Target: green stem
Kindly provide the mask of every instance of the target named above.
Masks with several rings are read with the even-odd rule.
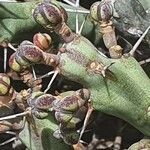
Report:
[[[104,113],[116,116],[128,122],[138,129],[143,133],[148,136],[150,136],[150,117],[148,114],[148,109],[150,106],[150,80],[141,67],[137,61],[132,57],[123,57],[119,59],[112,59],[106,58],[98,54],[95,47],[86,39],[82,37],[78,37],[71,43],[65,45],[66,52],[61,54],[60,59],[60,66],[61,74],[70,79],[80,83],[91,91],[91,98],[93,102],[93,106],[96,110],[104,112]],[[112,73],[114,77],[114,79],[110,76],[102,77],[102,75],[95,72],[89,69],[89,64],[93,62],[98,62],[100,65],[101,61],[104,65],[110,65],[108,64],[115,63],[109,68]]]

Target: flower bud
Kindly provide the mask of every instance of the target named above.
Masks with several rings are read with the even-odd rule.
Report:
[[[17,62],[15,58],[15,54],[17,53],[14,53],[10,56],[9,61],[9,67],[13,70],[17,72],[20,72],[22,68]]]
[[[43,33],[38,33],[34,35],[33,40],[34,45],[35,45],[41,49],[41,50],[45,51],[49,49],[51,45],[52,41],[51,37],[47,34],[46,33],[42,34]]]
[[[53,104],[55,110],[69,111],[73,112],[77,110],[82,106],[85,104],[85,100],[82,99],[77,96],[73,95],[71,96],[67,96],[61,100],[56,101],[58,102],[55,101]]]
[[[27,40],[25,40],[21,42],[20,45],[20,46],[25,45],[33,45],[33,43]]]
[[[98,22],[103,21],[107,21],[105,22],[109,21],[112,16],[113,11],[112,8],[111,4],[110,4],[106,2],[100,1],[102,2],[98,1],[100,2],[96,2],[91,6],[90,10],[90,14],[93,19]]]
[[[42,119],[48,116],[48,112],[44,112],[44,111],[34,109],[33,114],[34,114],[36,118],[41,119]]]
[[[82,88],[84,89],[81,89],[77,91],[76,90],[77,95],[78,95],[84,100],[88,101],[90,98],[90,91],[88,89]]]
[[[62,22],[66,22],[67,18],[67,14],[63,7],[60,6],[56,4],[49,2],[42,2],[44,3],[39,3],[36,7],[33,12],[33,16],[36,22],[43,26],[44,27],[48,29],[50,29],[55,28],[58,24],[59,26]]]
[[[21,43],[17,50],[15,60],[16,58],[17,63],[21,64],[19,65],[27,66],[31,65],[33,63],[37,63],[41,61],[43,57],[41,49],[40,49],[32,43],[32,44],[25,43]]]
[[[35,100],[35,107],[39,109],[46,110],[50,110],[48,109],[52,108],[52,102],[57,99],[52,95],[50,94],[45,94],[40,96]]]
[[[71,113],[64,112],[56,111],[55,113],[55,117],[57,121],[64,124],[68,123],[73,116],[73,114]]]
[[[7,74],[1,73],[0,74],[0,96],[4,95],[8,93],[10,89],[10,80],[9,76],[5,75]]]
[[[32,92],[28,99],[27,100],[28,105],[31,107],[35,105],[35,102],[38,97],[44,94],[42,93],[44,92],[39,91],[37,92]]]

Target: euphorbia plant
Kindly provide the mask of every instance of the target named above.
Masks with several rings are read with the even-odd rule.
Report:
[[[79,83],[90,92],[90,104],[94,109],[120,118],[128,122],[135,127],[145,135],[150,136],[150,81],[148,77],[133,56],[133,50],[127,54],[121,54],[123,49],[119,47],[119,56],[117,59],[109,58],[100,55],[97,49],[89,40],[82,36],[74,33],[67,25],[67,15],[65,11],[62,7],[55,3],[49,2],[42,2],[44,3],[37,4],[33,12],[33,16],[37,23],[41,25],[45,28],[49,30],[54,31],[62,38],[63,45],[61,46],[57,55],[47,54],[32,44],[28,45],[21,45],[18,49],[18,53],[21,59],[25,59],[28,63],[37,64],[43,63],[46,65],[52,65],[52,63],[45,63],[43,58],[51,58],[51,56],[55,56],[56,59],[53,59],[55,76],[59,73],[69,79]],[[26,141],[24,137],[20,133],[20,138],[24,141]],[[100,12],[97,11],[97,7],[94,7],[96,14]],[[109,40],[107,36],[102,38]],[[117,45],[116,40],[113,44]],[[58,112],[58,108],[54,111]],[[104,20],[101,21],[106,21],[104,15]],[[111,47],[106,47],[110,50]],[[40,57],[40,60],[35,59]],[[116,48],[112,51],[115,52]],[[42,120],[38,121],[42,123]],[[42,127],[41,123],[40,125],[41,129]],[[34,47],[33,49],[30,47]],[[45,93],[48,91],[47,89]]]

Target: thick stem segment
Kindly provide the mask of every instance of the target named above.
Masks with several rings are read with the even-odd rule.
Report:
[[[141,131],[143,133],[148,136],[150,136],[150,119],[149,115],[150,99],[150,81],[148,77],[144,72],[137,61],[132,57],[127,58],[123,57],[120,59],[109,59],[99,55],[96,49],[88,40],[83,37],[76,37],[72,42],[65,45],[66,51],[60,55],[60,64],[59,66],[61,74],[70,79],[80,83],[84,85],[88,89],[91,91],[91,99],[93,102],[93,107],[97,110],[101,111],[107,114],[113,115],[125,120]],[[100,64],[110,65],[111,63],[115,63],[109,67],[109,71],[107,68],[107,73],[106,78],[102,76]],[[93,67],[93,64],[98,64],[97,67]],[[96,61],[97,63],[91,63]],[[95,70],[92,69],[95,68]]]

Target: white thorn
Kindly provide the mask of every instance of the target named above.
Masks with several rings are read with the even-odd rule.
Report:
[[[103,70],[101,72],[102,76],[105,77],[106,77],[106,70],[116,62],[113,62],[108,65],[103,67]]]
[[[24,116],[31,113],[29,112],[31,111],[25,111],[25,112],[12,115],[4,117],[2,117],[1,116],[0,121],[12,119],[22,116]]]
[[[51,76],[50,75],[55,73],[55,71],[51,71],[46,74],[36,79],[41,79],[47,77]]]
[[[17,138],[15,137],[12,138],[2,143],[0,143],[0,147],[1,146],[5,145],[15,140],[17,140]]]
[[[78,15],[77,9],[79,6],[80,0],[76,0],[76,3],[75,4],[71,2],[68,0],[63,0],[63,1],[76,8],[75,11],[76,9],[75,13],[76,11],[76,33],[79,33],[79,13]]]
[[[7,46],[12,49],[12,50],[17,51],[17,49],[13,47],[9,42]]]
[[[108,58],[105,54],[98,50],[97,51],[98,53],[106,58]]]
[[[74,10],[67,8],[64,9],[68,12],[74,13],[78,12],[77,13],[90,14],[90,11],[88,10],[79,10],[81,9]]]
[[[7,65],[7,48],[4,48],[4,71],[6,74],[7,67],[6,69]]]
[[[59,72],[57,69],[54,73],[54,74],[49,83],[47,87],[44,92],[45,93],[49,90],[54,80]]]
[[[132,57],[133,56],[136,50],[144,38],[148,32],[150,28],[150,26],[149,26],[142,35],[139,39],[135,44],[129,53]]]
[[[76,33],[79,33],[79,15],[77,11],[76,12]],[[75,3],[76,11],[78,7],[79,9],[79,6],[80,0],[76,0],[76,5]]]
[[[86,16],[80,27],[78,34],[81,35],[85,22],[87,18],[87,16]]]
[[[105,69],[101,71],[102,76],[105,78],[106,76],[105,71],[107,70]]]
[[[79,16],[77,12],[76,13],[76,33],[79,33]]]
[[[78,141],[83,144],[86,144],[87,146],[88,143],[82,140]]]
[[[16,135],[16,133],[12,131],[6,131],[5,134]]]
[[[75,7],[79,7],[80,3],[80,0],[76,0],[76,2]]]
[[[32,66],[31,66],[34,79],[35,81],[37,79],[34,67]]]
[[[77,5],[73,3],[68,0],[62,0],[65,2],[70,5],[74,7]]]
[[[77,141],[81,141],[82,136],[84,132],[87,125],[87,123],[93,111],[93,109],[90,105],[89,107],[90,107],[92,108],[88,108],[88,109],[84,122],[80,133],[79,140]]]
[[[149,63],[150,62],[150,58],[143,60],[138,63],[141,65],[142,65],[146,63]]]

